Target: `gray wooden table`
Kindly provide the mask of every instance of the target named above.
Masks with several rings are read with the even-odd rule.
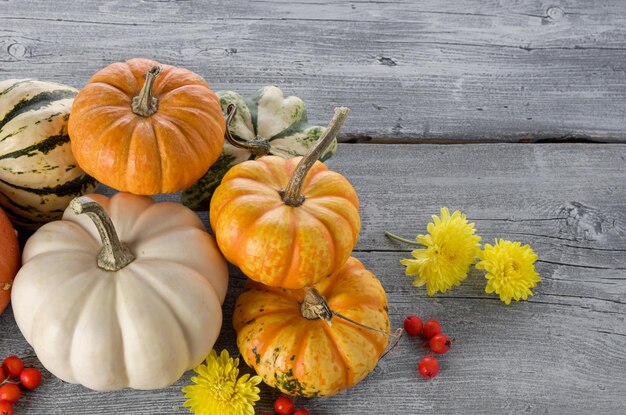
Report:
[[[191,69],[204,76],[216,88],[248,93],[272,83],[307,101],[311,121],[325,123],[336,105],[352,107],[337,155],[327,163],[352,181],[361,198],[362,232],[354,255],[380,278],[389,297],[392,325],[399,326],[407,313],[438,318],[458,343],[443,360],[440,376],[423,382],[416,372],[420,343],[406,337],[361,384],[332,398],[297,401],[315,414],[461,414],[488,413],[613,414],[626,412],[626,4],[622,0],[380,1],[201,1],[134,0],[118,1],[0,0],[0,78],[36,77],[81,87],[94,72],[110,63],[140,55]],[[410,249],[384,237],[384,229],[412,238],[442,206],[464,210],[487,242],[498,236],[531,244],[540,257],[537,266],[543,280],[529,301],[507,306],[485,292],[483,275],[473,271],[462,286],[430,299],[405,276],[399,261]],[[185,414],[180,388],[189,382],[190,373],[164,390],[99,393],[65,383],[44,371],[44,385],[16,404],[16,414]],[[0,316],[0,356],[19,354],[30,365],[41,366],[19,332],[10,309]],[[230,318],[236,296],[245,282],[241,274],[233,268],[222,333],[216,347],[237,352]],[[269,409],[278,392],[264,386],[258,414]],[[207,223],[206,212],[198,214]]]

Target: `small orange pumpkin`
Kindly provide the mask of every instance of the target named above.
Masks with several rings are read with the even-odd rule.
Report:
[[[247,364],[255,369],[267,384],[293,396],[330,396],[359,382],[373,370],[387,346],[390,327],[388,315],[386,294],[378,279],[355,258],[350,258],[338,272],[311,288],[291,290],[265,286],[251,280],[236,302],[233,322],[237,335],[238,348]],[[366,325],[368,329],[356,324]]]
[[[4,310],[11,299],[11,289],[14,277],[17,273],[19,266],[19,246],[16,231],[4,212],[0,207],[0,315]]]
[[[114,63],[95,74],[74,100],[68,126],[73,154],[81,168],[101,182],[117,190],[140,194],[171,193],[187,187],[199,179],[218,158],[224,143],[225,124],[218,97],[200,76],[186,69],[165,65],[146,59],[132,59],[123,63]]]
[[[338,173],[331,171],[317,159],[337,133],[348,112],[347,108],[337,110],[335,117],[318,142],[304,158],[300,157],[290,159],[274,156],[268,156],[238,164],[230,169],[213,195],[210,205],[210,221],[220,249],[228,261],[237,266],[250,278],[267,285],[295,289],[314,284],[338,270],[348,258],[357,241],[360,228],[359,203],[357,193],[347,179]]]

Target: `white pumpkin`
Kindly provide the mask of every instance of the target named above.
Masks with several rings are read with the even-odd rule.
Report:
[[[78,383],[95,390],[106,391],[129,387],[139,389],[157,389],[173,384],[187,370],[201,363],[211,350],[219,334],[222,321],[221,307],[228,285],[227,265],[216,245],[195,213],[180,204],[154,202],[150,197],[119,193],[110,198],[100,195],[83,196],[73,200],[61,220],[44,225],[27,242],[23,252],[23,266],[16,277],[11,298],[17,324],[43,365],[54,375],[67,382]]]

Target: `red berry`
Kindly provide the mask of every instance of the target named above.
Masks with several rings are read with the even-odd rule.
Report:
[[[311,415],[309,411],[305,409],[301,408],[301,409],[296,410],[293,415]]]
[[[14,413],[12,405],[8,402],[4,401],[0,401],[0,415],[13,415]]]
[[[440,354],[444,354],[448,352],[451,347],[452,342],[450,338],[443,334],[437,334],[431,338],[429,344],[431,350],[435,353]]]
[[[24,364],[20,358],[16,356],[10,356],[5,358],[2,364],[2,367],[5,374],[12,378],[19,378],[21,373],[24,368]]]
[[[436,320],[429,320],[424,323],[423,330],[423,334],[426,339],[430,339],[437,334],[441,334],[442,330],[440,323]]]
[[[422,320],[418,316],[414,315],[410,315],[405,318],[404,323],[404,328],[407,333],[411,336],[417,336],[421,334],[423,325]]]
[[[37,388],[40,385],[42,378],[41,372],[35,368],[25,368],[20,375],[20,380],[23,387],[30,390]]]
[[[431,379],[438,373],[439,369],[439,364],[436,358],[431,356],[424,356],[420,361],[418,365],[418,370],[422,376],[427,379]]]
[[[292,400],[285,396],[281,396],[277,398],[274,404],[274,409],[278,415],[292,415],[294,411],[295,406]]]
[[[11,383],[8,383],[0,386],[0,401],[5,401],[12,404],[18,401],[21,395],[21,391],[19,387],[15,384]]]
[[[4,370],[3,370],[1,366],[0,369],[0,382],[2,382],[5,378]]]

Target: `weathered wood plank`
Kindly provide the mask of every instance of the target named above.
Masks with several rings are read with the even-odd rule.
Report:
[[[583,413],[622,413],[626,407],[626,243],[624,220],[626,212],[626,145],[342,145],[329,164],[351,180],[360,194],[363,225],[355,256],[379,276],[388,293],[392,323],[398,327],[407,313],[440,319],[448,335],[457,338],[453,351],[441,358],[442,372],[430,382],[419,380],[415,366],[423,352],[418,341],[406,337],[363,383],[333,398],[297,401],[315,414],[416,413],[542,413],[560,414]],[[411,250],[383,237],[385,228],[409,237],[423,231],[430,215],[444,205],[467,212],[487,242],[497,236],[529,242],[539,255],[538,270],[543,278],[530,301],[504,306],[496,297],[485,294],[482,274],[473,270],[465,283],[444,295],[428,298],[422,289],[411,286],[398,261]],[[125,391],[107,394],[92,392],[79,386],[64,384],[46,372],[43,387],[27,395],[16,407],[17,413],[40,414],[127,414],[184,413],[180,388],[189,381],[189,372],[173,387],[157,391]],[[11,353],[27,357],[27,363],[39,365],[32,351],[19,333],[10,310],[0,316],[0,357]],[[230,290],[225,303],[225,322],[217,348],[226,347],[235,354],[236,348],[230,318],[236,296],[246,280],[233,269]],[[264,386],[258,413],[268,410],[277,393]],[[198,214],[206,223],[206,211]]]
[[[95,71],[112,62],[138,56],[148,56],[167,63],[185,66],[203,75],[215,88],[251,93],[264,84],[276,84],[308,101],[312,121],[325,123],[334,105],[348,105],[354,110],[344,129],[344,138],[357,140],[443,142],[476,141],[529,141],[570,138],[610,141],[626,141],[626,4],[619,0],[596,2],[574,1],[548,3],[536,0],[479,1],[473,0],[434,1],[294,1],[277,0],[255,1],[87,1],[74,3],[74,8],[57,1],[40,2],[13,0],[0,2],[0,77],[37,77],[82,86]]]

